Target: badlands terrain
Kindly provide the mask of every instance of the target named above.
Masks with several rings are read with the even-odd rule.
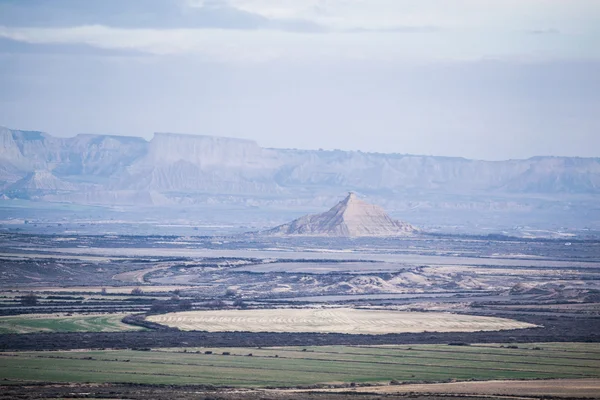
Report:
[[[308,214],[320,213],[340,201],[340,196],[351,190],[368,197],[372,203],[384,207],[394,219],[407,221],[423,229],[448,233],[504,233],[512,236],[561,238],[598,234],[600,230],[600,210],[597,199],[600,188],[600,160],[596,158],[536,157],[524,160],[487,161],[402,154],[367,153],[358,151],[277,149],[261,147],[253,141],[209,136],[156,133],[150,141],[137,137],[84,134],[66,138],[42,132],[25,131],[0,127],[0,230],[40,233],[117,233],[126,234],[219,235],[269,229]]]
[[[364,399],[448,396],[503,398],[518,396],[595,397],[600,383],[600,254],[597,241],[544,240],[427,235],[419,232],[397,237],[348,237],[258,234],[224,237],[38,235],[0,234],[2,287],[0,299],[0,362],[4,398],[55,398],[79,396],[142,398],[298,399],[303,398]],[[23,300],[34,295],[35,305]]]
[[[0,302],[0,368],[4,377],[4,398],[62,397],[75,395],[114,396],[133,398],[260,398],[267,399],[326,398],[405,398],[408,389],[413,397],[428,398],[444,395],[502,398],[529,393],[534,398],[542,393],[560,397],[593,397],[600,382],[600,243],[593,240],[561,240],[430,235],[417,230],[408,235],[381,237],[341,237],[322,235],[256,233],[224,237],[0,234],[2,288]],[[447,382],[494,381],[487,384],[454,386]],[[339,224],[352,223],[342,215]],[[26,301],[33,295],[35,304]]]
[[[491,162],[452,158],[354,152],[267,149],[245,140],[157,133],[152,140],[96,135],[58,138],[48,134],[0,128],[0,398],[140,398],[357,399],[460,396],[471,398],[597,397],[600,380],[600,209],[597,202],[599,169],[597,159],[547,157]]]

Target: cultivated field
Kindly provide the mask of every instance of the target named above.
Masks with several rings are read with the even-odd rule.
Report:
[[[76,315],[54,314],[31,314],[25,315],[0,317],[0,334],[13,333],[54,332],[110,332],[136,330],[140,330],[144,328],[126,324],[120,321],[128,314],[117,313],[119,314],[96,314]]]
[[[415,332],[460,332],[489,331],[535,327],[534,325],[509,319],[440,313],[427,313],[341,308],[330,308],[328,309],[277,309],[198,311],[180,312],[149,316],[148,320],[184,330],[194,330],[214,332],[230,331],[267,332],[310,332],[331,333],[376,334]]]
[[[431,345],[396,346],[335,346],[256,348],[185,348],[138,351],[133,350],[14,352],[0,353],[0,374],[4,379],[3,384],[24,384],[28,382],[64,382],[170,384],[209,384],[223,386],[252,387],[270,386],[283,387],[335,383],[389,383],[393,380],[400,382],[436,382],[454,380],[541,379],[557,378],[574,379],[600,378],[600,346],[595,344],[562,343],[558,345],[537,344],[519,345],[519,349],[497,345],[465,346]]]

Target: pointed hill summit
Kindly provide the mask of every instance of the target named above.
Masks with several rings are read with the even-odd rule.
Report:
[[[73,185],[58,178],[52,172],[44,170],[37,170],[30,173],[10,186],[8,189],[12,191],[27,190],[63,191],[68,191],[74,189]]]
[[[366,202],[358,198],[356,194],[351,192],[347,197],[325,213],[304,216],[287,224],[281,225],[263,233],[274,235],[295,235],[318,236],[347,237],[376,236],[404,236],[414,234],[419,230],[408,223],[392,219],[381,207]]]

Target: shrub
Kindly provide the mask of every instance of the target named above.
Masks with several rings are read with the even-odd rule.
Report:
[[[219,309],[226,308],[226,304],[222,301],[218,300],[214,300],[207,303],[206,302],[206,307],[212,309]]]
[[[21,297],[21,304],[24,306],[33,306],[37,305],[38,301],[38,297],[35,293],[30,293]]]
[[[243,309],[247,309],[248,307],[248,305],[241,299],[237,299],[233,302],[233,306]]]
[[[183,300],[180,300],[178,304],[178,309],[182,311],[185,311],[190,310],[193,308],[193,304],[191,300],[187,299]]]
[[[133,295],[140,295],[144,293],[142,289],[138,287],[137,287],[133,289],[132,288],[131,293]]]

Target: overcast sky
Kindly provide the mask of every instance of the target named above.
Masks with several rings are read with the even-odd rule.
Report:
[[[18,129],[43,130],[58,136],[92,133],[152,137],[153,132],[173,132],[252,138],[265,147],[316,148],[441,155],[495,160],[539,155],[600,156],[600,0],[0,0],[0,125]]]

